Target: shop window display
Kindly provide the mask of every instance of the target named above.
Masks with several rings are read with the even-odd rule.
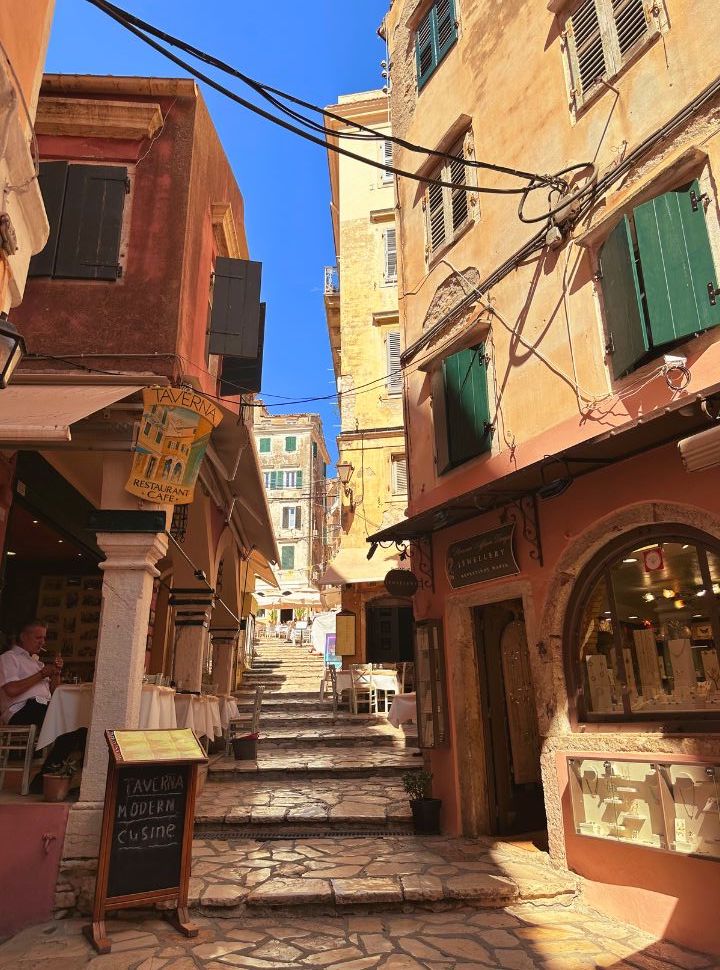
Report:
[[[638,844],[642,846],[720,859],[720,766],[701,764],[655,763],[587,758],[568,758],[568,765],[575,834]]]
[[[576,665],[574,670],[580,712],[587,720],[649,718],[700,712],[720,718],[720,657],[719,653],[720,556],[694,537],[672,535],[647,538],[631,543],[600,562],[581,583],[574,633]]]

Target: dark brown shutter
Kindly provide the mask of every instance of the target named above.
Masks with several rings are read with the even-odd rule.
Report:
[[[64,161],[40,162],[39,184],[50,228],[48,240],[44,248],[30,260],[28,276],[52,276],[54,271],[66,185],[68,163]]]
[[[223,356],[221,369],[220,386],[220,396],[236,396],[243,393],[256,393],[261,391],[266,304],[261,302],[260,307],[259,339],[258,356],[254,358],[247,358],[232,356]]]
[[[65,278],[115,280],[119,274],[119,255],[124,207],[128,181],[127,168],[120,166],[69,165],[68,170],[65,197],[54,276]]]
[[[224,355],[250,359],[258,358],[260,343],[260,301],[261,263],[246,260],[218,257],[215,264],[209,348],[211,354]]]

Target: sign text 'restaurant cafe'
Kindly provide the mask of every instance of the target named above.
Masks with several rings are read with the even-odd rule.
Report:
[[[485,581],[519,573],[519,568],[513,553],[513,541],[514,525],[510,524],[497,529],[453,544],[449,547],[447,555],[447,573],[450,584],[454,589]]]

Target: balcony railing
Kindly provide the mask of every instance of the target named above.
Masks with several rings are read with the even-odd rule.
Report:
[[[337,266],[326,266],[324,270],[324,295],[336,295],[340,293],[340,286],[339,271]]]

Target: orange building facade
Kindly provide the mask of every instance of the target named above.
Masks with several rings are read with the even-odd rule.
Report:
[[[720,502],[717,497],[720,397],[720,224],[715,186],[720,162],[718,59],[695,31],[696,15],[710,15],[710,3],[700,2],[691,19],[682,1],[508,3],[398,0],[381,27],[390,51],[392,131],[406,142],[435,149],[433,156],[395,145],[395,165],[432,181],[398,180],[399,297],[409,480],[408,520],[370,536],[370,542],[407,545],[421,586],[414,598],[420,731],[448,832],[510,836],[547,827],[551,858],[582,876],[587,900],[608,911],[688,945],[720,952],[711,901],[720,890],[720,674]],[[545,176],[564,172],[567,189]]]

